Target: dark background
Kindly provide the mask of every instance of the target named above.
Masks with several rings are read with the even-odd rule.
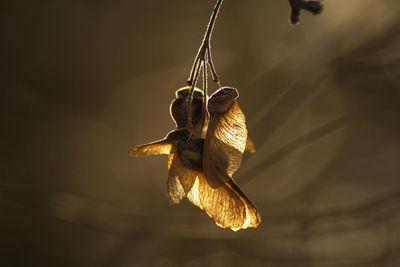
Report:
[[[184,85],[215,1],[208,0],[132,1],[35,1],[13,0],[0,3],[1,93],[0,266],[303,266],[400,266],[400,6],[398,0],[360,0],[344,1],[326,0],[325,11],[317,17],[303,12],[301,24],[293,28],[288,22],[289,8],[286,0],[225,0],[218,18],[212,41],[214,60],[223,84],[239,88],[239,102],[247,117],[250,136],[259,151],[246,159],[234,178],[259,209],[263,220],[259,228],[235,232],[217,227],[206,214],[186,201],[176,206],[169,205],[166,197],[167,157],[130,158],[127,154],[129,147],[164,137],[174,127],[169,115],[169,105],[175,90]]]

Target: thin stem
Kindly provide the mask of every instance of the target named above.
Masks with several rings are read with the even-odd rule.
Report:
[[[212,33],[219,10],[222,4],[223,0],[217,0],[217,2],[215,6],[209,21],[206,32],[203,39],[202,43],[195,58],[194,62],[192,66],[188,81],[188,86],[192,86],[194,82],[194,78],[196,74],[196,66],[199,61],[211,62],[212,62],[212,60],[210,50],[210,41]],[[216,74],[214,66],[212,66],[213,71],[213,79],[217,78],[218,76]],[[208,52],[209,56],[207,61],[205,56]]]
[[[197,54],[191,69],[190,76],[188,80],[188,85],[191,87],[193,85],[194,77],[196,72],[196,68],[199,62],[200,62],[199,51],[198,54]],[[189,90],[191,90],[190,87]]]
[[[203,62],[199,61],[196,66],[195,69],[194,83],[193,85],[189,87],[189,95],[187,101],[187,117],[188,115],[187,123],[187,127],[190,131],[193,127],[192,118],[192,112],[191,104],[192,104],[194,88],[195,88],[199,74],[202,63]]]
[[[211,17],[208,26],[203,42],[203,45],[208,44],[209,46],[209,40],[210,42],[212,32],[214,27],[216,18],[223,1],[224,0],[218,0],[215,6]]]
[[[206,108],[207,98],[208,97],[207,94],[207,67],[204,61],[203,64],[203,108],[205,115],[206,116],[207,116],[207,112]]]
[[[204,87],[203,92],[205,100],[207,97],[207,86],[206,82],[207,77],[206,64],[210,65],[210,68],[213,80],[219,85],[220,85],[218,76],[215,69],[211,56],[211,52],[210,41],[212,33],[218,13],[222,4],[223,0],[218,0],[214,8],[208,24],[207,29],[205,34],[201,45],[198,51],[193,64],[191,70],[188,81],[189,89],[188,106],[188,113],[187,127],[190,131],[193,127],[192,123],[191,108],[191,103],[193,98],[194,88],[196,84],[198,76],[199,76],[200,68],[203,64],[204,78]],[[207,103],[205,101],[204,105]]]
[[[217,85],[218,83],[219,87],[221,87],[218,75],[217,74],[213,63],[211,53],[211,49],[207,49],[207,61],[210,68],[211,74],[213,81],[217,82]]]

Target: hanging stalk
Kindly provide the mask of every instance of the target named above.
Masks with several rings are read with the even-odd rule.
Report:
[[[208,86],[207,81],[207,67],[204,61],[203,66],[203,109],[205,116],[204,120],[207,121],[208,119],[208,113],[206,107],[208,94],[207,96],[207,92]]]
[[[190,131],[193,127],[192,122],[191,105],[193,96],[194,88],[197,82],[198,77],[202,66],[203,66],[203,76],[205,80],[207,77],[207,63],[210,68],[211,75],[213,80],[220,86],[219,79],[217,74],[212,60],[211,53],[210,39],[220,7],[221,7],[223,0],[218,0],[215,6],[209,21],[206,32],[201,45],[196,56],[193,64],[191,70],[188,81],[189,88],[188,107],[188,113],[187,127]],[[207,96],[207,82],[205,81],[202,86],[204,86],[203,91],[205,101],[203,102],[205,107]]]

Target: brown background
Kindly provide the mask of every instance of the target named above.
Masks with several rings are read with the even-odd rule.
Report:
[[[247,156],[235,179],[261,212],[263,221],[259,228],[235,232],[217,227],[206,214],[186,201],[176,206],[170,206],[166,198],[166,157],[129,158],[126,151],[132,146],[164,137],[173,126],[168,110],[175,90],[184,85],[215,0],[130,1],[14,1],[2,1],[0,9],[1,63],[1,167],[0,196],[0,266],[322,266],[400,266],[400,24],[398,0],[379,0],[326,1],[325,11],[319,17],[303,13],[301,25],[293,27],[288,24],[288,1],[258,0],[225,0],[212,39],[214,60],[223,84],[239,88],[239,102],[247,117],[250,135],[259,150],[254,156]]]

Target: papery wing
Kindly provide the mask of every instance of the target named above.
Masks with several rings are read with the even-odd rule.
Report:
[[[255,228],[260,224],[261,220],[261,217],[258,211],[251,201],[247,198],[244,194],[232,179],[230,179],[225,183],[227,187],[229,187],[241,200],[244,203],[246,211],[246,218],[244,223],[241,228],[246,229],[244,228],[251,227]]]
[[[175,204],[180,202],[186,195],[187,192],[189,191],[193,184],[196,176],[195,171],[192,170],[184,166],[182,162],[175,146],[171,150],[171,154],[169,155],[168,166],[168,171],[169,169],[168,176],[167,185],[168,197],[170,201]]]
[[[245,117],[239,106],[236,102],[233,102],[231,108],[225,113],[221,115],[211,115],[205,140],[203,156],[203,168],[209,182],[212,187],[218,187],[222,183],[214,178],[229,178],[239,167],[241,163],[244,150],[246,149],[247,131]]]
[[[170,154],[170,151],[172,146],[171,142],[167,141],[166,139],[154,142],[142,145],[131,148],[128,152],[129,155],[134,156],[140,156],[155,155],[166,154],[166,155]]]
[[[254,206],[246,197],[233,181],[232,179],[226,178],[218,178],[219,181],[227,180],[227,182],[216,188],[212,188],[209,184],[203,172],[185,167],[179,155],[177,148],[174,145],[169,156],[168,166],[169,172],[167,186],[169,199],[173,203],[178,203],[186,196],[189,201],[203,210],[212,218],[218,226],[235,230],[244,229],[248,227],[257,227],[261,220],[259,214]]]
[[[212,218],[218,226],[225,228],[230,228],[236,230],[241,229],[246,219],[246,211],[245,206],[242,201],[231,189],[226,186],[221,186],[213,189],[208,183],[207,180],[202,172],[198,172],[190,191],[188,192],[186,196],[190,202],[202,209]]]

